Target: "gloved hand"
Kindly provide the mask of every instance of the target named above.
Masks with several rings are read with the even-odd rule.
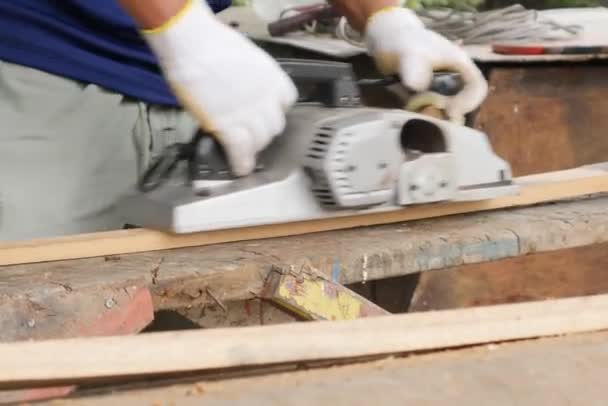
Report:
[[[234,175],[244,176],[252,172],[256,163],[256,154],[268,146],[272,139],[283,131],[285,126],[285,113],[297,101],[298,95],[295,85],[275,60],[249,40],[217,19],[205,2],[198,0],[189,0],[186,6],[172,19],[159,28],[141,32],[159,61],[162,71],[179,101],[200,123],[201,129],[213,134],[223,147]]]
[[[421,20],[410,10],[397,6],[380,10],[369,18],[365,31],[365,40],[370,54],[375,60],[380,71],[387,75],[399,74],[404,86],[416,92],[426,92],[430,86],[434,71],[445,70],[461,74],[464,84],[463,90],[454,96],[449,97],[425,93],[423,99],[431,101],[444,110],[450,120],[462,121],[465,115],[478,107],[487,96],[488,86],[483,75],[466,53],[459,47],[444,37],[425,28]]]

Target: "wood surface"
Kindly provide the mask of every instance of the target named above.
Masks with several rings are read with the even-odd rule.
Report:
[[[24,294],[19,299],[8,301],[0,299],[0,342],[11,342],[27,340],[39,340],[80,337],[132,334],[142,331],[154,318],[154,307],[150,291],[144,286],[126,286],[116,289],[101,287],[85,294],[73,293],[69,285],[59,285],[63,292],[50,295],[45,298]]]
[[[270,273],[262,297],[274,303],[280,308],[299,316],[302,320],[349,320],[390,314],[390,313],[369,300],[310,267],[304,267],[300,270],[282,269],[273,269]]]
[[[333,360],[426,350],[433,350],[520,339],[595,331],[608,329],[608,294],[587,297],[443,311],[383,316],[345,321],[293,323],[273,326],[201,330],[149,334],[135,336],[56,340],[0,344],[0,387],[15,387],[54,382],[75,383],[90,379],[110,379],[171,373],[266,365],[306,361]]]
[[[559,170],[606,161],[608,157],[608,114],[608,97],[608,63],[598,64],[540,65],[511,66],[490,66],[489,81],[489,94],[475,118],[474,126],[487,134],[495,152],[510,163],[515,176]]]
[[[485,211],[511,207],[523,206],[608,192],[608,174],[605,163],[591,166],[519,178],[517,182],[521,187],[520,194],[488,200],[469,202],[450,202],[409,207],[397,211],[368,214],[302,222],[290,223],[180,235],[176,235],[145,229],[126,230],[73,236],[51,239],[20,242],[10,242],[0,245],[0,266],[112,255],[208,245],[229,242],[298,235],[326,231],[400,222],[458,214]]]
[[[100,336],[116,336],[140,333],[155,318],[151,295],[147,289],[135,286],[112,292],[101,290],[85,295],[69,295],[69,290],[61,295],[55,295],[42,303],[34,298],[23,296],[21,301],[0,305],[0,342],[10,342],[26,340],[37,340]],[[23,390],[0,390],[0,404],[25,404],[39,400],[62,396],[66,396],[77,388],[72,385],[54,387],[30,388]]]
[[[597,197],[529,207],[453,216],[409,222],[254,241],[246,241],[199,247],[149,252],[126,255],[0,267],[0,306],[5,317],[17,314],[24,301],[31,302],[38,313],[71,317],[71,308],[54,306],[59,298],[81,296],[84,300],[98,297],[99,292],[113,293],[134,285],[148,287],[152,294],[156,310],[171,310],[187,307],[194,313],[208,313],[210,307],[217,308],[217,313],[226,314],[216,299],[230,310],[230,303],[260,297],[268,272],[274,267],[299,269],[308,262],[327,276],[346,285],[446,269],[451,267],[608,242],[608,197]],[[255,312],[255,307],[243,305],[238,320]],[[20,324],[27,331],[27,324]]]
[[[409,307],[409,311],[423,311],[462,308],[503,303],[510,303],[608,293],[608,244],[602,243],[585,246],[540,253],[466,266],[453,267],[443,272],[429,272],[420,274],[418,284]]]
[[[244,406],[254,405],[275,406],[344,405],[353,406],[388,405],[414,405],[437,406],[453,405],[532,406],[546,405],[557,406],[587,405],[600,406],[606,405],[605,372],[608,368],[608,333],[600,332],[492,345],[346,365],[321,368],[304,369],[228,379],[221,377],[202,377],[196,381],[176,382],[165,382],[157,387],[138,385],[117,388],[110,387],[100,392],[83,392],[79,396],[59,402],[43,403],[49,406],[113,406],[117,405]]]

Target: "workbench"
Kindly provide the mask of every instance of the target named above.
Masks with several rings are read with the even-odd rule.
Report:
[[[179,309],[198,309],[201,323],[209,327],[221,325],[243,325],[260,322],[259,314],[251,308],[251,301],[259,297],[265,278],[272,267],[299,267],[308,263],[341,284],[351,285],[422,273],[452,270],[456,267],[579,247],[598,246],[608,242],[608,197],[599,197],[521,208],[372,227],[320,233],[300,236],[223,244],[136,254],[2,267],[0,286],[0,329],[4,340],[48,335],[45,329],[60,330],[93,307],[103,310],[109,302],[112,309],[119,308],[128,289],[137,287],[150,289],[155,312]],[[593,287],[599,289],[606,284],[593,283]],[[234,313],[228,308],[237,303]],[[525,273],[525,269],[518,269],[517,274]]]
[[[153,331],[280,324],[298,320],[295,315],[280,309],[262,298],[268,274],[275,269],[300,269],[310,266],[335,283],[342,284],[393,313],[420,312],[598,294],[608,292],[608,279],[604,270],[608,263],[608,195],[601,194],[558,202],[372,226],[155,251],[15,265],[0,266],[0,341],[128,334]],[[604,397],[588,389],[606,367],[605,332],[580,336],[469,349],[403,359],[399,358],[345,367],[249,378],[215,384],[206,382],[91,399],[91,404],[127,402],[137,395],[150,402],[195,402],[202,393],[209,404],[226,404],[228,398],[243,404],[262,403],[300,404],[341,402],[366,405],[373,401],[426,401],[433,405],[446,398],[467,404],[486,402],[491,395],[496,404],[567,404],[569,394],[580,392],[591,405]],[[487,132],[495,151],[512,164],[515,177],[577,167],[607,160],[608,64],[599,62],[575,64],[483,65],[490,82],[490,95],[469,125]],[[368,58],[350,58],[358,75],[375,75]],[[311,53],[275,48],[275,55],[285,57],[320,57]],[[387,100],[367,94],[367,100],[382,102]],[[71,388],[59,388],[55,394],[69,393]],[[519,391],[500,392],[502,385]],[[276,383],[278,379],[288,385],[281,390]],[[565,395],[551,396],[562,388]],[[542,386],[542,392],[535,392],[535,384]],[[404,382],[412,385],[404,392]]]

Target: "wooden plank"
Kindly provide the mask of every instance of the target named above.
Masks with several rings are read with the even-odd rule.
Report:
[[[360,295],[331,279],[308,264],[298,269],[288,267],[287,269],[274,268],[270,273],[262,296],[266,299],[306,320],[350,320],[391,314]]]
[[[0,342],[98,336],[132,334],[141,331],[154,320],[154,310],[152,296],[147,287],[134,285],[115,289],[106,288],[83,292],[74,290],[68,285],[64,283],[62,294],[50,295],[44,298],[22,294],[21,300],[7,302],[0,300]]]
[[[520,194],[490,200],[470,202],[452,202],[409,207],[397,211],[359,215],[320,220],[216,231],[212,232],[177,235],[146,229],[125,230],[72,236],[52,239],[0,244],[0,266],[7,265],[93,257],[171,249],[267,238],[299,235],[332,230],[344,229],[460,214],[529,205],[608,192],[608,173],[603,164],[523,178],[517,180],[522,187]]]
[[[145,288],[134,286],[118,292],[99,291],[88,295],[71,294],[57,295],[44,302],[31,298],[24,297],[20,303],[16,304],[0,306],[0,342],[24,340],[35,340],[100,336],[114,336],[140,333],[154,318],[153,306],[150,292]],[[24,390],[8,391],[0,390],[0,404],[24,403],[65,396],[77,389],[74,385],[55,387],[29,388]],[[72,292],[66,287],[67,293]]]
[[[273,266],[299,268],[306,262],[343,285],[407,275],[462,265],[492,261],[535,253],[608,242],[608,196],[539,206],[453,216],[436,219],[280,238],[117,256],[0,267],[0,303],[6,314],[11,314],[11,306],[20,306],[24,297],[39,303],[52,302],[52,297],[66,295],[65,285],[72,290],[72,294],[93,295],[97,292],[119,290],[144,281],[152,293],[156,309],[198,308],[217,305],[216,298],[229,307],[229,302],[256,298],[260,295],[268,273]]]
[[[162,387],[133,386],[124,388],[109,388],[102,392],[86,392],[60,403],[44,403],[49,406],[69,406],[168,405],[242,406],[249,405],[281,406],[338,405],[360,406],[379,405],[414,405],[437,406],[453,405],[538,406],[605,405],[605,372],[608,368],[608,333],[589,333],[564,337],[542,339],[493,345],[347,365],[299,370],[230,379],[202,377],[198,382],[168,382]]]
[[[433,312],[383,316],[346,321],[293,323],[275,326],[236,328],[147,334],[138,336],[57,340],[0,344],[0,387],[30,385],[34,383],[69,382],[73,383],[89,379],[111,379],[171,373],[309,361],[346,359],[357,357],[449,348],[493,342],[603,330],[608,328],[608,295]]]

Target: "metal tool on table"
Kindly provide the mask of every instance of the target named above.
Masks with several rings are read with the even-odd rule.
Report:
[[[518,187],[513,182],[509,164],[495,155],[485,134],[470,128],[407,111],[362,106],[359,85],[349,64],[332,62],[300,60],[280,60],[281,65],[299,87],[318,87],[288,113],[286,130],[258,157],[256,171],[247,177],[237,178],[232,175],[220,145],[210,136],[199,131],[189,143],[170,147],[165,155],[153,165],[139,185],[139,189],[122,202],[121,209],[129,224],[176,233],[186,233],[318,219],[399,210],[409,205],[447,201],[482,200],[517,193]]]
[[[428,90],[434,92],[447,96],[451,96],[455,95],[462,90],[464,84],[459,74],[446,71],[440,71],[435,73],[430,86]],[[357,81],[357,83],[360,87],[369,86],[381,86],[386,87],[401,86],[401,80],[398,76],[394,75],[389,77],[378,79],[362,79]]]
[[[275,37],[306,29],[306,27],[315,24],[331,26],[340,17],[334,8],[326,3],[320,3],[318,4],[291,8],[283,11],[279,19],[268,24],[268,30],[271,36]]]
[[[573,40],[583,32],[583,27],[576,24],[563,24],[536,10],[526,8],[518,3],[504,8],[482,11],[437,7],[415,9],[415,12],[427,28],[451,40],[466,45],[489,45],[506,42],[549,43],[555,41]],[[351,27],[347,20],[336,11],[325,0],[318,3],[284,8],[277,19],[267,26],[272,37],[283,36],[300,30],[311,35],[329,34],[356,47],[365,48],[362,34]],[[581,52],[570,47],[567,52]],[[261,3],[272,0],[257,0]]]
[[[601,54],[608,55],[608,43],[605,45],[557,45],[518,43],[498,43],[492,45],[492,50],[494,53],[506,55],[599,55]]]

